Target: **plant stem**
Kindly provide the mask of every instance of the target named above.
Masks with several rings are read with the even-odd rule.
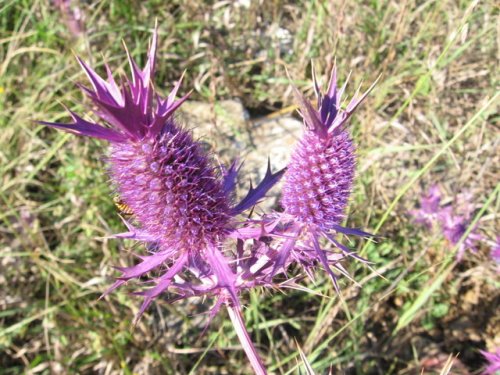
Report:
[[[247,331],[242,317],[241,310],[237,307],[226,305],[229,315],[238,337],[254,371],[258,375],[266,375],[267,372]]]

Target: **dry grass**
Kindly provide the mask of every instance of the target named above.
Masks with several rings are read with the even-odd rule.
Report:
[[[489,258],[489,243],[482,243],[477,253],[468,252],[462,263],[454,264],[451,250],[441,237],[415,226],[408,214],[427,187],[439,182],[451,202],[461,191],[473,193],[480,233],[492,241],[498,232],[499,181],[498,92],[498,7],[494,2],[460,1],[252,1],[203,3],[197,1],[77,2],[86,29],[78,38],[71,35],[66,18],[49,2],[13,0],[0,3],[0,290],[0,373],[76,373],[131,374],[194,373],[199,374],[246,373],[250,370],[226,316],[221,313],[204,337],[199,338],[209,300],[170,305],[156,302],[134,330],[130,324],[140,302],[124,289],[99,302],[97,298],[115,274],[111,266],[129,262],[125,255],[133,244],[103,239],[122,228],[112,203],[102,160],[102,143],[48,130],[32,123],[32,119],[58,120],[66,116],[58,102],[83,112],[82,97],[72,83],[85,80],[70,51],[96,64],[102,55],[113,66],[126,67],[120,40],[124,39],[134,55],[143,60],[154,19],[158,18],[160,37],[157,83],[166,92],[185,68],[188,72],[184,88],[195,87],[193,98],[212,104],[214,120],[216,103],[224,99],[239,98],[253,120],[234,132],[255,131],[252,125],[261,117],[280,110],[291,113],[292,98],[284,64],[299,87],[312,96],[309,67],[313,58],[318,72],[328,72],[336,58],[342,77],[352,70],[350,93],[360,84],[365,88],[381,73],[380,83],[352,122],[359,149],[358,183],[350,210],[349,225],[365,227],[384,236],[375,244],[356,244],[385,279],[354,263],[350,268],[364,288],[343,284],[346,305],[340,304],[331,285],[323,278],[309,288],[329,298],[297,291],[284,294],[259,291],[246,296],[246,320],[271,372],[278,374],[297,373],[303,357],[316,372],[392,374],[438,373],[450,365],[449,355],[458,355],[450,373],[478,370],[483,363],[477,350],[499,346],[499,321],[493,307],[499,304],[497,267]],[[254,139],[257,153],[267,139]]]

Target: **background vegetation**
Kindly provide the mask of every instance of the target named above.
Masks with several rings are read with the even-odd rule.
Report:
[[[250,369],[226,315],[222,312],[200,338],[210,300],[169,305],[158,300],[134,329],[130,324],[141,302],[124,288],[101,300],[96,299],[116,275],[111,266],[133,262],[126,249],[134,245],[104,238],[123,229],[112,202],[112,193],[103,167],[104,143],[58,132],[35,124],[33,119],[67,120],[61,101],[76,111],[85,112],[89,107],[73,83],[86,81],[74,58],[73,52],[99,67],[103,58],[120,72],[127,70],[122,38],[136,58],[143,62],[155,18],[160,29],[157,87],[165,93],[186,68],[185,90],[196,88],[191,98],[213,104],[223,99],[239,99],[250,115],[246,128],[234,132],[253,132],[255,121],[267,115],[293,115],[293,100],[285,73],[285,63],[297,85],[311,97],[310,65],[312,58],[324,79],[336,58],[342,81],[352,69],[350,93],[360,84],[365,88],[381,74],[380,83],[351,122],[359,149],[358,178],[347,223],[382,235],[377,243],[353,243],[383,277],[358,264],[347,265],[362,288],[342,280],[345,305],[340,303],[330,282],[322,275],[306,285],[318,294],[293,291],[278,294],[260,290],[245,296],[247,324],[271,372],[278,374],[299,373],[300,347],[317,373],[408,374],[442,370],[449,355],[457,356],[452,373],[476,372],[484,363],[479,351],[499,347],[498,266],[490,257],[491,242],[498,232],[499,178],[498,95],[498,3],[456,0],[297,1],[72,1],[70,7],[46,1],[6,0],[0,4],[0,373],[205,374],[248,373]],[[450,203],[460,191],[472,193],[479,232],[487,238],[476,253],[467,252],[462,263],[454,263],[454,250],[440,235],[416,226],[407,212],[416,207],[419,197],[435,182],[443,188]],[[254,152],[260,152],[257,138]]]

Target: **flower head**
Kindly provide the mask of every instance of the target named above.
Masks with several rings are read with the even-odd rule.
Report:
[[[174,113],[190,94],[176,100],[182,77],[167,98],[160,97],[153,87],[157,33],[153,37],[145,67],[141,70],[127,52],[132,78],[117,86],[110,69],[106,64],[107,80],[103,79],[82,60],[77,58],[93,88],[80,87],[96,107],[95,112],[101,123],[90,122],[69,110],[73,123],[40,123],[80,135],[103,139],[112,143],[108,162],[109,174],[124,203],[132,209],[135,223],[125,222],[129,231],[115,236],[147,242],[147,255],[138,255],[139,261],[136,265],[118,269],[122,274],[104,295],[130,280],[148,276],[152,277],[153,287],[139,293],[144,299],[137,318],[141,316],[153,300],[167,291],[175,294],[175,299],[197,296],[212,296],[217,299],[211,317],[223,303],[227,306],[238,334],[254,368],[262,370],[262,365],[246,333],[241,318],[239,295],[241,291],[261,285],[270,285],[270,264],[257,262],[265,252],[263,247],[252,254],[245,254],[236,229],[236,216],[255,205],[281,177],[284,172],[271,173],[270,165],[262,182],[250,191],[242,201],[235,204],[232,199],[238,171],[235,162],[227,169],[216,168],[197,140],[173,119]],[[238,250],[226,249],[224,245],[231,234],[238,242]]]
[[[177,108],[187,99],[187,95],[179,100],[175,99],[181,80],[177,83],[169,96],[164,100],[153,90],[152,79],[154,74],[157,37],[155,32],[145,68],[140,70],[127,52],[133,78],[119,88],[107,66],[108,80],[104,80],[82,60],[77,58],[92,85],[92,89],[81,87],[97,108],[96,113],[109,127],[87,121],[70,111],[74,124],[44,123],[50,126],[78,134],[104,139],[111,143],[111,152],[109,158],[109,173],[122,199],[133,211],[138,227],[127,233],[129,237],[150,242],[150,255],[140,257],[141,262],[135,266],[121,269],[122,274],[111,290],[131,279],[139,277],[161,266],[171,266],[159,279],[155,287],[143,293],[146,297],[141,314],[152,299],[168,288],[174,277],[186,264],[201,264],[207,248],[216,248],[230,231],[230,199],[223,187],[224,181],[204,153],[200,144],[193,139],[189,132],[176,124],[172,116]]]
[[[420,208],[415,210],[411,210],[410,212],[414,217],[416,222],[423,225],[429,229],[431,229],[433,225],[436,221],[441,211],[440,205],[441,201],[441,193],[439,188],[437,185],[433,185],[429,190],[427,194],[423,195],[420,200]]]
[[[310,269],[318,264],[322,265],[336,284],[336,277],[331,267],[347,276],[347,274],[340,261],[349,256],[361,259],[334,238],[337,233],[367,236],[367,233],[354,229],[345,228],[340,225],[345,216],[344,212],[349,199],[355,174],[355,149],[347,127],[348,120],[373,87],[361,96],[357,95],[342,109],[342,98],[347,82],[338,90],[336,81],[338,76],[334,67],[326,93],[321,93],[313,71],[314,86],[317,97],[317,110],[294,86],[294,94],[298,103],[305,127],[304,134],[293,152],[284,177],[284,184],[281,202],[285,212],[280,216],[285,223],[281,230],[287,237],[279,248],[275,271],[284,270],[293,262],[300,263],[311,276]],[[336,247],[340,249],[340,253],[325,250],[321,248],[319,237],[324,237]]]

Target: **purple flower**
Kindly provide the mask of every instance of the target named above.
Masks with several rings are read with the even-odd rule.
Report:
[[[471,203],[472,195],[468,193],[459,194],[453,204],[454,205],[440,206],[442,195],[439,186],[435,185],[430,188],[428,193],[421,198],[420,203],[420,208],[409,212],[414,216],[416,222],[422,224],[429,230],[439,225],[443,235],[448,242],[453,246],[458,244],[460,240],[467,230],[471,221],[471,217],[474,210],[474,204]],[[476,232],[474,227],[458,248],[456,256],[457,261],[461,261],[466,250],[476,251],[476,242],[484,238]]]
[[[496,236],[496,241],[492,247],[490,251],[490,255],[493,261],[498,265],[500,265],[500,236]]]
[[[356,95],[347,105],[345,109],[342,108],[342,97],[346,84],[339,90],[336,84],[336,69],[333,69],[327,92],[323,95],[319,89],[315,75],[313,70],[314,85],[317,98],[317,110],[294,86],[294,94],[299,105],[305,128],[304,134],[293,152],[284,177],[284,184],[281,201],[284,211],[280,219],[283,225],[278,231],[284,238],[278,252],[274,273],[287,269],[290,264],[296,262],[302,265],[307,273],[312,276],[311,269],[318,264],[322,265],[337,287],[335,274],[332,267],[342,274],[348,276],[341,263],[344,258],[351,257],[365,261],[335,239],[336,234],[369,236],[369,234],[356,229],[345,228],[340,225],[345,216],[345,209],[348,203],[355,174],[355,149],[347,127],[348,121],[357,107],[365,98],[373,86],[364,94],[360,96]],[[319,240],[322,236],[339,249],[339,253],[321,248]]]
[[[468,193],[463,193],[458,195],[453,205],[449,205],[440,209],[437,218],[441,227],[441,229],[446,240],[453,246],[457,245],[467,230],[472,220],[472,215],[474,211],[474,204],[471,203],[472,195]],[[477,229],[475,226],[464,239],[457,249],[456,259],[459,263],[462,260],[466,250],[477,251],[476,242],[484,240],[483,236],[477,233]]]
[[[462,237],[466,232],[469,226],[470,220],[466,217],[455,215],[451,213],[444,213],[441,218],[443,234],[446,239],[448,240],[451,245],[457,245]],[[484,238],[475,232],[475,227],[472,230],[458,247],[456,256],[457,262],[461,261],[466,250],[469,249],[475,252],[477,251],[476,242],[481,240]]]
[[[267,249],[263,246],[248,255],[236,229],[236,216],[256,204],[279,179],[284,172],[271,173],[270,166],[264,179],[256,188],[252,188],[241,202],[234,204],[232,198],[236,183],[237,171],[235,162],[227,169],[218,169],[206,155],[200,143],[194,140],[189,132],[177,124],[172,115],[190,94],[175,100],[182,77],[167,98],[162,98],[153,90],[152,79],[154,74],[157,35],[155,31],[146,65],[141,71],[127,52],[133,78],[118,87],[109,67],[105,65],[108,77],[105,81],[78,57],[79,62],[91,83],[92,88],[80,87],[98,109],[94,112],[108,127],[88,121],[69,111],[73,120],[70,124],[40,122],[46,125],[77,134],[107,140],[112,144],[108,160],[110,176],[124,203],[132,209],[137,227],[125,221],[129,231],[115,236],[135,239],[147,243],[148,255],[138,255],[139,261],[136,265],[118,269],[122,274],[104,295],[132,279],[138,279],[146,275],[152,276],[152,288],[137,293],[145,298],[136,319],[140,317],[153,300],[167,291],[175,293],[175,299],[197,296],[212,296],[217,299],[211,314],[212,318],[222,305],[226,305],[238,335],[256,372],[263,373],[263,366],[242,322],[239,295],[241,291],[261,285],[270,286],[271,263],[264,261]],[[227,249],[223,246],[229,237],[237,238],[236,250]]]
[[[494,353],[490,353],[485,351],[480,351],[481,353],[488,363],[487,366],[482,373],[484,375],[493,375],[498,374],[499,371],[500,373],[500,348],[497,348]]]
[[[62,19],[73,36],[78,37],[84,32],[84,28],[81,9],[76,5],[72,4],[72,0],[53,0],[53,4],[59,8],[62,14]]]
[[[420,202],[420,208],[415,210],[411,210],[410,212],[414,217],[416,222],[423,225],[429,229],[432,229],[433,225],[437,220],[441,210],[440,207],[441,197],[441,193],[439,188],[437,185],[433,185],[429,190],[427,194],[421,197]]]

